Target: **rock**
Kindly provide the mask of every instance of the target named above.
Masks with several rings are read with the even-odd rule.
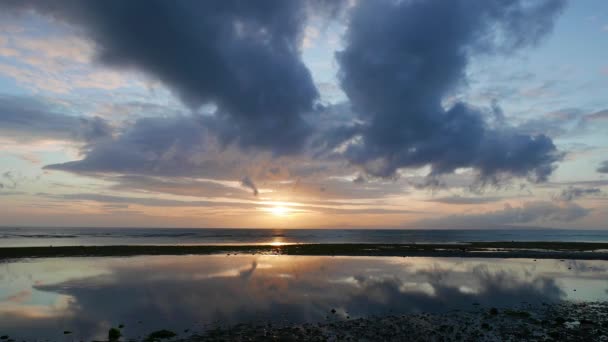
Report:
[[[562,317],[556,317],[555,320],[556,324],[559,324],[560,325],[565,323],[567,321]]]
[[[489,310],[489,314],[492,315],[497,315],[498,313],[498,309],[493,307]]]
[[[149,334],[146,340],[148,341],[152,341],[158,339],[166,339],[171,338],[177,336],[177,334],[171,331],[163,329],[164,330],[159,330]]]
[[[122,335],[119,329],[115,328],[110,328],[108,332],[108,340],[111,341],[118,341],[118,340]]]

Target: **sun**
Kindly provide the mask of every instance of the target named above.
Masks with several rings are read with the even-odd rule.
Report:
[[[276,206],[268,209],[270,213],[276,216],[285,216],[289,213],[289,209],[287,207],[281,206]]]

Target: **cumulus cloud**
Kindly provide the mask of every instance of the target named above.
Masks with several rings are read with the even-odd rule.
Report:
[[[67,115],[53,109],[48,103],[30,97],[0,96],[0,132],[3,136],[19,141],[28,141],[45,139],[72,140],[91,142],[98,139],[109,137],[112,133],[112,127],[104,119],[97,117],[88,117]]]
[[[458,86],[466,82],[465,71],[472,56],[483,54],[502,54],[535,44],[551,30],[554,17],[559,13],[565,0],[540,0],[535,2],[490,0],[481,2],[464,0],[454,1],[364,1],[354,8],[346,36],[346,47],[336,55],[340,68],[341,84],[360,120],[349,128],[348,143],[342,154],[353,163],[362,166],[368,174],[384,177],[392,176],[400,168],[414,168],[431,165],[431,175],[448,174],[459,168],[474,168],[483,181],[495,181],[502,176],[528,177],[536,181],[545,181],[561,156],[551,139],[544,135],[527,135],[502,125],[492,126],[485,120],[483,112],[464,103],[457,103],[446,108],[443,101]]]
[[[275,162],[266,164],[268,172],[244,170],[242,165],[251,161],[249,148],[274,157],[297,158],[302,157],[314,167],[326,162],[340,163],[341,173],[334,168],[320,173],[332,176],[355,173],[354,164],[364,170],[354,183],[369,179],[364,191],[370,194],[371,181],[396,175],[398,169],[430,166],[430,176],[422,184],[426,186],[439,186],[458,169],[467,168],[468,180],[477,175],[484,182],[496,182],[504,176],[527,177],[536,181],[545,181],[561,156],[550,137],[508,127],[500,108],[493,102],[492,113],[497,120],[487,120],[485,112],[465,103],[446,104],[445,99],[460,85],[466,83],[466,69],[472,57],[481,54],[502,54],[535,44],[551,30],[553,20],[563,5],[564,0],[539,0],[535,2],[491,0],[480,3],[468,0],[446,1],[373,1],[352,3],[344,49],[336,55],[340,71],[341,86],[349,99],[348,104],[322,107],[318,103],[318,92],[300,54],[309,17],[341,8],[343,2],[316,0],[286,1],[273,0],[252,4],[236,1],[182,1],[176,4],[159,1],[52,1],[27,0],[1,2],[0,7],[8,12],[30,10],[66,24],[90,43],[92,59],[114,70],[137,70],[166,85],[193,112],[188,115],[155,112],[153,117],[137,118],[114,134],[103,119],[86,119],[57,115],[47,119],[47,112],[30,114],[31,129],[40,129],[31,136],[53,135],[76,136],[87,142],[82,159],[59,164],[47,165],[47,169],[86,173],[203,178],[239,180],[245,174],[259,182],[276,177],[300,178],[305,173],[283,173]],[[80,126],[77,132],[55,128],[75,125],[61,121],[78,120]],[[315,183],[314,187],[330,197],[332,186]],[[234,159],[216,151],[222,148],[239,150]],[[257,193],[255,184],[243,181],[243,185]],[[200,107],[207,108],[215,108],[212,113],[201,114]],[[172,191],[186,191],[183,186],[177,185]],[[331,158],[320,158],[328,151],[332,150]],[[18,131],[15,124],[6,130]],[[217,192],[231,192],[220,187]]]
[[[570,187],[563,190],[557,198],[563,201],[571,201],[578,198],[585,196],[592,195],[597,195],[601,194],[601,189],[597,188],[586,188],[574,187]]]
[[[441,228],[439,227],[462,228],[485,228],[498,227],[519,224],[524,224],[546,222],[570,222],[581,218],[589,214],[590,211],[572,202],[557,203],[545,201],[533,201],[524,203],[519,207],[515,207],[507,203],[502,210],[492,211],[478,214],[462,215],[449,215],[441,218],[420,220],[413,226],[419,226]]]
[[[177,3],[161,1],[51,1],[28,0],[24,1],[4,1],[0,6],[5,10],[33,10],[39,13],[70,24],[92,40],[95,46],[96,60],[107,66],[120,69],[134,69],[145,73],[167,85],[183,102],[194,109],[209,103],[217,106],[217,126],[225,143],[237,142],[244,147],[259,147],[271,150],[277,154],[299,151],[311,129],[302,118],[305,113],[313,110],[318,94],[309,72],[300,57],[300,44],[306,19],[313,9],[319,7],[333,11],[340,2],[318,1],[289,1],[273,0],[260,3],[234,0],[222,1],[181,1]]]

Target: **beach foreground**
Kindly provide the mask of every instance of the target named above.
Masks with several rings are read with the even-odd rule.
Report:
[[[486,308],[468,312],[456,311],[440,314],[430,314],[424,313],[395,316],[364,318],[351,320],[344,317],[338,318],[336,313],[330,313],[329,322],[276,327],[270,325],[253,325],[243,324],[229,328],[210,330],[201,335],[196,335],[178,340],[186,342],[211,341],[437,341],[608,341],[608,302],[578,303],[567,302],[559,304],[546,304],[539,307],[526,307],[518,309],[508,309]]]
[[[468,257],[501,258],[558,259],[587,260],[608,260],[608,243],[562,242],[470,242],[455,244],[296,244],[274,245],[134,245],[112,246],[8,247],[0,248],[0,259],[32,258],[110,256],[167,255],[247,254],[307,255],[312,256],[385,256],[438,257]]]
[[[344,340],[348,337],[364,340],[440,340],[445,337],[455,340],[524,340],[533,338],[600,340],[606,327],[608,265],[602,260],[494,258],[350,256],[253,254],[229,252],[204,255],[147,255],[124,257],[69,257],[6,259],[0,262],[2,282],[0,289],[0,336],[17,341],[109,341],[120,334],[120,341],[281,340]]]

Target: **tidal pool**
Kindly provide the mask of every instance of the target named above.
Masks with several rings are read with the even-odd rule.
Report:
[[[182,334],[188,334],[218,326],[254,322],[278,324],[350,319],[364,316],[457,310],[474,310],[479,308],[524,306],[561,301],[592,301],[608,299],[608,264],[604,261],[562,261],[558,260],[386,257],[325,257],[254,255],[202,255],[198,256],[144,256],[124,258],[63,258],[22,260],[0,263],[0,334],[19,340],[75,341],[107,338],[108,328],[121,326],[125,339],[142,337],[154,330],[169,329]]]

